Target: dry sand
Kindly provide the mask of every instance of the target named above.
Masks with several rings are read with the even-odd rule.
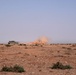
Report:
[[[26,46],[28,47],[24,46],[14,45],[10,47],[6,47],[5,45],[0,45],[0,71],[1,69],[4,65],[8,66],[12,66],[16,64],[22,66],[23,66],[26,71],[26,72],[21,73],[9,72],[0,72],[0,75],[76,75],[76,44],[75,46],[71,45],[47,45],[42,47],[38,46]],[[73,67],[73,69],[67,70],[52,69],[48,67],[51,67],[53,64],[54,63],[58,62],[59,61],[65,65],[67,65],[67,64]]]

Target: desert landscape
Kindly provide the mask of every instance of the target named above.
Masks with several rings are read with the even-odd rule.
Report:
[[[0,75],[76,75],[76,0],[0,0]]]
[[[8,67],[10,66],[19,65],[23,67],[25,71],[25,72],[20,73],[16,72],[7,72],[1,71],[0,74],[1,75],[76,75],[76,44],[51,44],[37,45],[39,44],[34,45],[18,44],[11,45],[9,44],[0,44],[0,71],[4,65],[5,66],[9,66]],[[71,69],[53,69],[50,67],[54,66],[52,65],[56,63],[59,62],[63,64],[64,65],[69,65],[73,68]]]

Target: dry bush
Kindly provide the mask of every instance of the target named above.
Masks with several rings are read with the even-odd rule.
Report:
[[[66,47],[61,47],[64,49],[66,49]]]
[[[19,72],[20,73],[25,72],[24,68],[18,65],[16,65],[13,67],[9,66],[11,67],[4,66],[1,70],[1,71],[10,72]]]
[[[67,50],[71,50],[71,48],[67,48]]]
[[[73,68],[69,65],[63,65],[62,63],[58,62],[54,64],[51,68],[52,69],[71,69]]]

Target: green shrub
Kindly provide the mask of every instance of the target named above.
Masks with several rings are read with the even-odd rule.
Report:
[[[65,67],[62,63],[58,62],[52,66],[52,69],[71,69],[73,68],[69,65],[65,65]]]
[[[64,68],[67,69],[71,69],[73,68],[69,65],[65,65]]]
[[[16,65],[14,67],[10,67],[4,66],[1,70],[1,71],[10,72],[19,72],[20,73],[25,72],[24,68],[20,66]]]
[[[24,68],[20,66],[16,65],[13,67],[13,68],[15,72],[21,72],[19,73],[24,72],[25,72]]]
[[[1,71],[10,72],[12,71],[12,67],[10,67],[4,66],[1,70]]]

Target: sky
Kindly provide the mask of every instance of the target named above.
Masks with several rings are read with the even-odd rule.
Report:
[[[11,40],[22,42],[28,42],[33,41],[37,39],[42,36],[46,36],[49,40],[49,42],[56,43],[76,43],[76,0],[0,0],[0,42],[2,43],[7,42]]]

